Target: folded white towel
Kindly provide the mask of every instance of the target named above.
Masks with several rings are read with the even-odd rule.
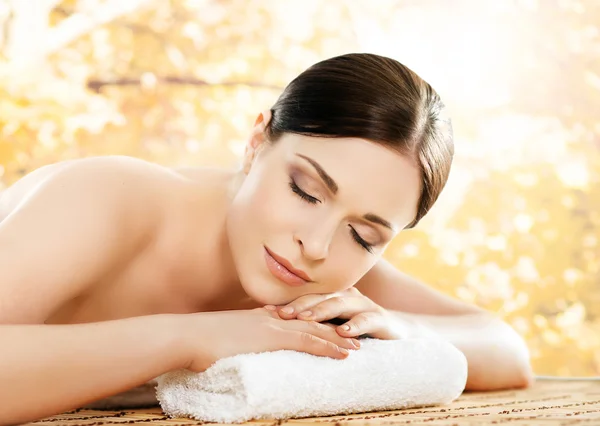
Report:
[[[466,384],[467,364],[465,356],[447,341],[434,339],[381,340],[368,338],[361,340],[361,348],[350,352],[346,359],[340,360],[287,350],[239,355],[219,360],[204,372],[196,373],[185,370],[177,370],[158,377],[157,397],[165,413],[173,417],[184,416],[211,422],[237,423],[257,419],[284,419],[388,410],[450,403],[462,393]]]

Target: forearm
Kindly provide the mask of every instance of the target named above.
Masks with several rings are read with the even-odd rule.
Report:
[[[182,367],[185,361],[176,349],[179,342],[177,320],[175,315],[155,315],[112,321],[74,325],[0,325],[0,398],[2,405],[0,425],[22,423],[62,412],[139,385],[169,370]]]
[[[417,336],[433,334],[445,339],[454,345],[465,354],[468,362],[468,376],[466,390],[487,390],[526,387],[532,383],[533,377],[529,359],[529,352],[524,341],[508,324],[488,313],[481,313],[462,315],[424,315],[392,311],[394,315],[411,322]]]

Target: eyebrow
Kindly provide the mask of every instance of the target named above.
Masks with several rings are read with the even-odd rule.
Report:
[[[300,157],[308,162],[314,167],[318,174],[332,193],[335,195],[338,192],[339,188],[337,184],[329,174],[324,170],[322,166],[313,159],[309,157],[302,154],[296,153],[296,156]],[[362,216],[366,220],[383,226],[395,232],[395,227],[388,221],[377,215],[372,213],[368,213]]]

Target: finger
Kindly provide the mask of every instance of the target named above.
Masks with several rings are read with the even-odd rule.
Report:
[[[306,331],[310,333],[314,334],[321,338],[328,340],[337,345],[343,347],[347,349],[351,349],[355,350],[360,348],[360,343],[357,339],[353,338],[344,337],[337,333],[336,329],[327,325],[312,321],[304,321],[302,326],[306,327]]]
[[[351,349],[356,349],[360,348],[360,342],[352,337],[343,337],[332,327],[313,321],[300,321],[297,325],[301,331],[312,334],[323,339],[328,340],[342,348]]]
[[[328,341],[340,347],[347,349],[358,349],[360,346],[360,342],[354,338],[342,336],[332,327],[312,321],[307,321],[295,320],[286,322],[285,327],[314,335],[320,338]]]
[[[272,305],[266,305],[261,308],[267,311],[268,311],[271,316],[278,319],[287,319],[280,316],[280,314],[278,306]]]
[[[281,306],[270,305],[266,305],[262,308],[266,310],[272,315],[272,316],[278,319],[284,320],[288,320],[295,319],[297,319],[293,317],[296,315],[290,316],[285,314],[280,311]]]
[[[262,315],[267,315],[275,319],[281,319],[276,311],[269,309],[265,306],[261,308],[256,308],[252,309],[252,311]]]
[[[348,337],[356,337],[364,334],[368,334],[372,337],[382,339],[393,339],[387,327],[387,322],[382,314],[378,312],[364,312],[355,316],[343,325],[338,326],[336,330],[341,336]]]
[[[357,297],[344,296],[340,297],[333,297],[319,303],[308,310],[299,313],[297,318],[301,319],[318,321],[319,322],[335,318],[349,319],[362,312],[369,311],[373,308],[372,303],[370,300],[364,297]]]
[[[321,324],[330,328],[334,330],[337,328],[337,324],[332,323],[328,322],[322,322]]]
[[[345,290],[344,289],[344,293],[349,296],[358,296],[363,294],[355,287],[353,286],[349,288]]]
[[[288,331],[285,341],[284,339],[284,347],[294,350],[311,354],[318,356],[324,356],[339,359],[344,359],[349,355],[349,351],[325,339],[323,339],[313,334],[301,331]]]
[[[330,295],[322,294],[310,294],[308,295],[302,296],[284,306],[278,307],[278,312],[281,318],[286,319],[292,319],[296,318],[298,313],[306,310],[322,301],[326,299]]]

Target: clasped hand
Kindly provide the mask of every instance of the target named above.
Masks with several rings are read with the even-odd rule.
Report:
[[[277,306],[267,304],[264,308],[276,312],[281,319],[288,320],[294,319],[320,322],[324,322],[336,319],[347,319],[345,323],[334,328],[340,336],[348,338],[366,335],[378,339],[393,340],[408,337],[408,324],[400,322],[394,315],[365,296],[356,288],[352,287],[340,292],[325,294],[311,294],[303,296],[285,305]]]
[[[330,294],[311,294],[300,297],[284,306],[267,306],[250,310],[233,310],[166,316],[165,320],[173,327],[183,333],[181,355],[182,365],[193,371],[203,371],[219,359],[244,353],[256,353],[281,350],[291,350],[338,359],[347,358],[350,349],[359,349],[360,343],[354,338],[366,335],[375,338],[389,340],[408,338],[414,331],[414,324],[393,312],[385,309],[360,293],[357,289],[352,288],[347,290]],[[335,326],[325,322],[333,320],[349,320],[344,324]]]

